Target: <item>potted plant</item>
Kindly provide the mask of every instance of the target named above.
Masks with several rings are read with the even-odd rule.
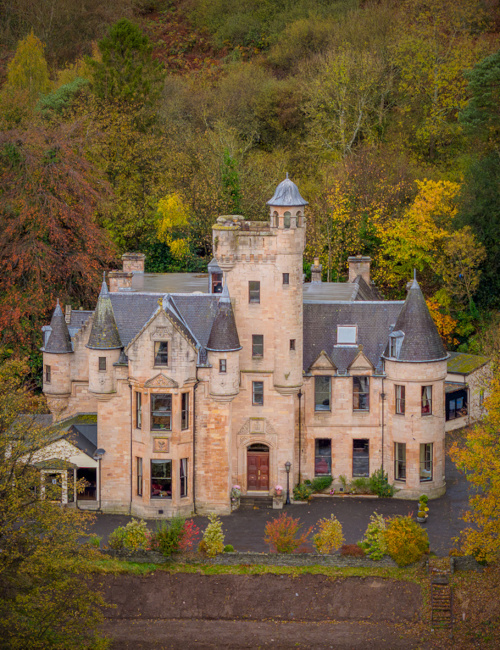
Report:
[[[282,486],[278,484],[279,485],[276,485],[274,489],[275,489],[275,494],[277,497],[282,496],[283,487]]]
[[[233,485],[230,496],[231,500],[231,510],[235,510],[239,507],[240,503],[241,491],[241,487],[238,485]]]
[[[427,504],[428,502],[428,495],[422,495],[419,499],[418,505],[417,522],[424,524],[427,522],[428,515],[429,509]]]

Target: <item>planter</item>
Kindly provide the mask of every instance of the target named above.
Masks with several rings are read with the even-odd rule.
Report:
[[[417,516],[416,518],[417,522],[423,524],[427,523],[427,517],[419,517]]]
[[[233,498],[235,497],[231,498],[231,511],[234,511],[238,509],[240,505],[240,498]]]
[[[273,509],[283,509],[284,501],[284,500],[283,496],[279,495],[273,497]]]

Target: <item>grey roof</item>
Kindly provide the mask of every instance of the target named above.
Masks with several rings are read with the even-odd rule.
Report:
[[[75,336],[75,335],[87,321],[93,313],[93,311],[83,310],[71,310],[70,321],[68,325],[68,329],[71,337]]]
[[[219,300],[217,315],[213,322],[210,335],[206,348],[214,351],[232,351],[241,349],[234,315],[228,292],[227,285],[225,285]]]
[[[319,282],[317,283],[307,283],[303,284],[303,299],[305,303],[319,302],[324,303],[330,301],[355,301],[359,286],[353,283],[341,282]]]
[[[78,423],[71,426],[66,436],[68,440],[78,448],[89,456],[92,457],[97,448],[97,424],[82,424]]]
[[[363,352],[377,370],[381,372],[381,356],[386,346],[391,328],[396,321],[403,306],[402,301],[380,301],[374,302],[368,301],[340,302],[334,303],[304,303],[304,352],[303,363],[304,371],[308,371],[321,352],[325,351],[340,372],[346,372],[359,352],[359,344],[363,345]],[[337,346],[337,325],[357,325],[357,345],[349,346]]]
[[[219,310],[218,304],[221,294],[206,294],[202,295],[171,295],[170,298],[182,321],[188,326],[196,340],[201,346],[206,347],[208,343],[213,323],[218,314]]]
[[[218,273],[223,271],[221,269],[216,258],[213,258],[208,265],[208,271],[214,273]]]
[[[404,335],[397,361],[416,362],[443,360],[448,356],[436,326],[429,312],[418,282],[414,279],[409,288],[406,300],[397,320],[394,330],[402,331]],[[389,358],[389,346],[388,344],[383,356]]]
[[[132,278],[132,291],[138,292],[171,293],[191,293],[196,292],[207,293],[209,289],[209,275],[204,273],[185,273],[141,274],[135,273]]]
[[[114,314],[113,307],[107,287],[106,282],[103,280],[100,293],[94,314],[92,328],[87,346],[89,349],[100,349],[104,350],[121,348],[122,346]]]
[[[47,343],[41,351],[54,354],[63,354],[73,352],[69,331],[61,308],[59,304],[59,300],[57,300],[57,304],[53,313],[50,325],[51,331]]]
[[[110,297],[117,326],[121,342],[125,348],[138,333],[158,308],[159,302],[163,297],[162,293],[152,294],[118,293],[112,292]]]
[[[272,206],[291,207],[308,205],[308,202],[303,199],[298,189],[297,185],[290,180],[287,172],[286,179],[281,182],[277,187],[273,196],[267,203],[267,205]]]
[[[357,275],[352,284],[357,285],[358,289],[356,295],[356,300],[361,300],[376,301],[383,300],[383,296],[382,296],[377,288],[373,283],[369,285],[368,284],[361,275]]]

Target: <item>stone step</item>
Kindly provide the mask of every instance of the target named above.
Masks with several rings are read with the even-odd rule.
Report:
[[[259,496],[241,496],[240,501],[240,509],[248,510],[249,509],[272,509],[273,505],[273,498],[266,495],[261,497]]]

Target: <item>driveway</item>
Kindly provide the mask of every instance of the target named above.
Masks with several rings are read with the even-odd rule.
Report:
[[[310,503],[285,506],[284,511],[295,518],[299,518],[305,529],[317,523],[320,518],[329,517],[333,513],[342,524],[346,544],[353,544],[361,540],[369,522],[370,515],[375,511],[385,516],[398,515],[416,515],[417,502],[391,498],[372,499],[349,497],[319,497],[313,499]],[[467,510],[468,496],[468,485],[466,479],[457,470],[452,462],[446,458],[447,493],[442,497],[429,502],[430,509],[427,527],[431,550],[438,555],[445,556],[453,546],[453,540],[465,525],[460,516]],[[280,511],[268,509],[255,509],[253,510],[239,510],[229,515],[221,517],[225,534],[225,542],[234,546],[235,550],[263,552],[268,550],[263,538],[266,522],[280,515]],[[100,514],[92,528],[91,532],[103,537],[103,542],[106,543],[109,535],[116,527],[124,525],[131,520],[129,516]],[[203,530],[207,523],[207,517],[195,516],[193,521]],[[155,529],[156,520],[148,520],[148,527]]]

